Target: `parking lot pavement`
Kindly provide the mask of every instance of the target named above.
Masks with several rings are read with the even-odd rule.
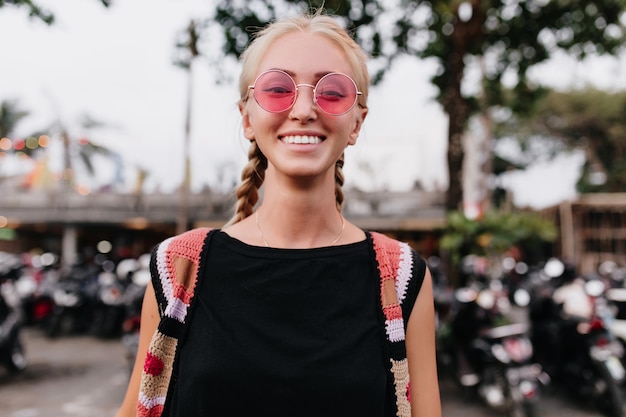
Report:
[[[123,347],[118,340],[101,340],[86,336],[67,337],[56,339],[49,339],[36,329],[25,329],[23,336],[29,362],[28,368],[19,375],[10,375],[4,369],[0,369],[0,417],[112,417],[122,400],[129,375],[125,360]]]

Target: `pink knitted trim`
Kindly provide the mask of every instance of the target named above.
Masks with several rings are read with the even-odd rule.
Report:
[[[395,320],[402,319],[402,311],[400,306],[396,304],[392,305],[386,306],[383,309],[383,311],[387,320]]]
[[[198,268],[201,250],[207,233],[207,228],[200,228],[188,231],[174,238],[169,244],[167,250],[166,264],[169,277],[172,283],[173,292],[173,296],[181,300],[184,304],[188,304],[193,293],[193,286],[195,283],[195,276],[190,276],[189,272],[191,272],[190,268]],[[187,280],[180,282],[177,278],[183,278]]]
[[[170,252],[185,258],[196,264],[199,263],[201,252],[200,250],[204,244],[205,239],[209,229],[207,228],[196,228],[183,233],[175,237],[169,248]]]
[[[197,228],[165,240],[159,245],[157,253],[157,266],[164,294],[167,300],[167,307],[164,314],[181,322],[185,321],[187,310],[195,285],[197,270],[200,260],[200,254],[207,234],[210,229],[206,228]]]
[[[378,262],[380,275],[382,280],[391,279],[395,280],[397,271],[395,267],[399,264],[400,252],[398,242],[384,235],[377,233],[372,233],[373,242],[376,253],[376,258]]]
[[[385,329],[388,340],[392,342],[400,342],[405,340],[404,321],[403,323],[402,311],[398,302],[398,283],[397,276],[398,270],[397,265],[400,265],[402,252],[399,242],[379,233],[372,233],[372,236],[381,278],[381,300],[384,316],[385,314]]]

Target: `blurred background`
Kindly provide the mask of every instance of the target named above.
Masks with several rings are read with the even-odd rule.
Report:
[[[345,216],[364,229],[377,230],[410,243],[428,261],[436,281],[437,335],[444,415],[580,416],[623,415],[624,380],[622,323],[626,258],[626,5],[623,0],[585,1],[339,0],[322,2],[329,13],[336,14],[371,57],[370,112],[358,143],[346,151]],[[237,111],[238,58],[255,30],[274,18],[321,6],[322,1],[80,0],[0,1],[0,128],[0,362],[0,416],[111,416],[121,400],[139,324],[138,311],[148,275],[146,254],[162,239],[197,226],[221,227],[232,214],[233,191],[248,154]]]

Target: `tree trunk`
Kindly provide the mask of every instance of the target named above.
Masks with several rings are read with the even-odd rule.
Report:
[[[464,153],[462,147],[462,139],[464,131],[463,122],[460,118],[461,114],[453,114],[449,112],[449,129],[447,159],[448,164],[449,186],[446,194],[445,207],[447,212],[461,210],[463,201],[463,188],[462,184],[463,176],[463,167]]]
[[[464,161],[463,139],[469,116],[469,107],[465,99],[461,93],[461,82],[465,66],[463,60],[464,52],[454,54],[450,62],[449,70],[451,75],[451,81],[445,91],[443,103],[443,107],[449,118],[448,131],[448,144],[447,157],[449,180],[449,185],[446,196],[445,203],[446,212],[455,211],[462,209],[463,197],[463,159]]]
[[[442,62],[447,74],[440,101],[449,118],[447,159],[449,179],[449,186],[446,194],[445,203],[446,212],[462,210],[463,198],[463,162],[464,158],[463,137],[470,115],[470,106],[467,100],[463,97],[461,89],[465,68],[465,56],[471,50],[473,45],[479,44],[484,36],[482,28],[486,15],[482,8],[480,0],[471,0],[472,14],[469,20],[462,21],[456,9],[455,13],[457,17],[454,24],[454,29],[450,36],[451,52],[446,62]],[[449,253],[443,253],[442,257],[447,270],[450,284],[455,288],[459,283],[458,269],[453,268]]]
[[[449,184],[445,204],[446,211],[456,211],[462,209],[463,197],[463,163],[464,155],[462,139],[467,125],[470,113],[470,108],[468,103],[461,93],[461,89],[465,68],[465,56],[472,49],[473,45],[479,44],[484,36],[482,29],[486,16],[480,0],[471,0],[472,12],[470,18],[464,21],[455,9],[456,18],[453,31],[450,36],[451,50],[447,62],[443,63],[448,75],[441,99],[444,109],[449,117],[448,143],[447,160],[448,164]]]

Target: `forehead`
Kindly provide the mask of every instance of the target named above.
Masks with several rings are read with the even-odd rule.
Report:
[[[259,73],[268,69],[275,68],[281,69],[291,73],[298,77],[310,77],[315,74],[333,72],[340,72],[352,76],[350,66],[342,49],[330,40],[322,35],[306,32],[296,32],[283,35],[272,43],[268,48],[260,62]]]

